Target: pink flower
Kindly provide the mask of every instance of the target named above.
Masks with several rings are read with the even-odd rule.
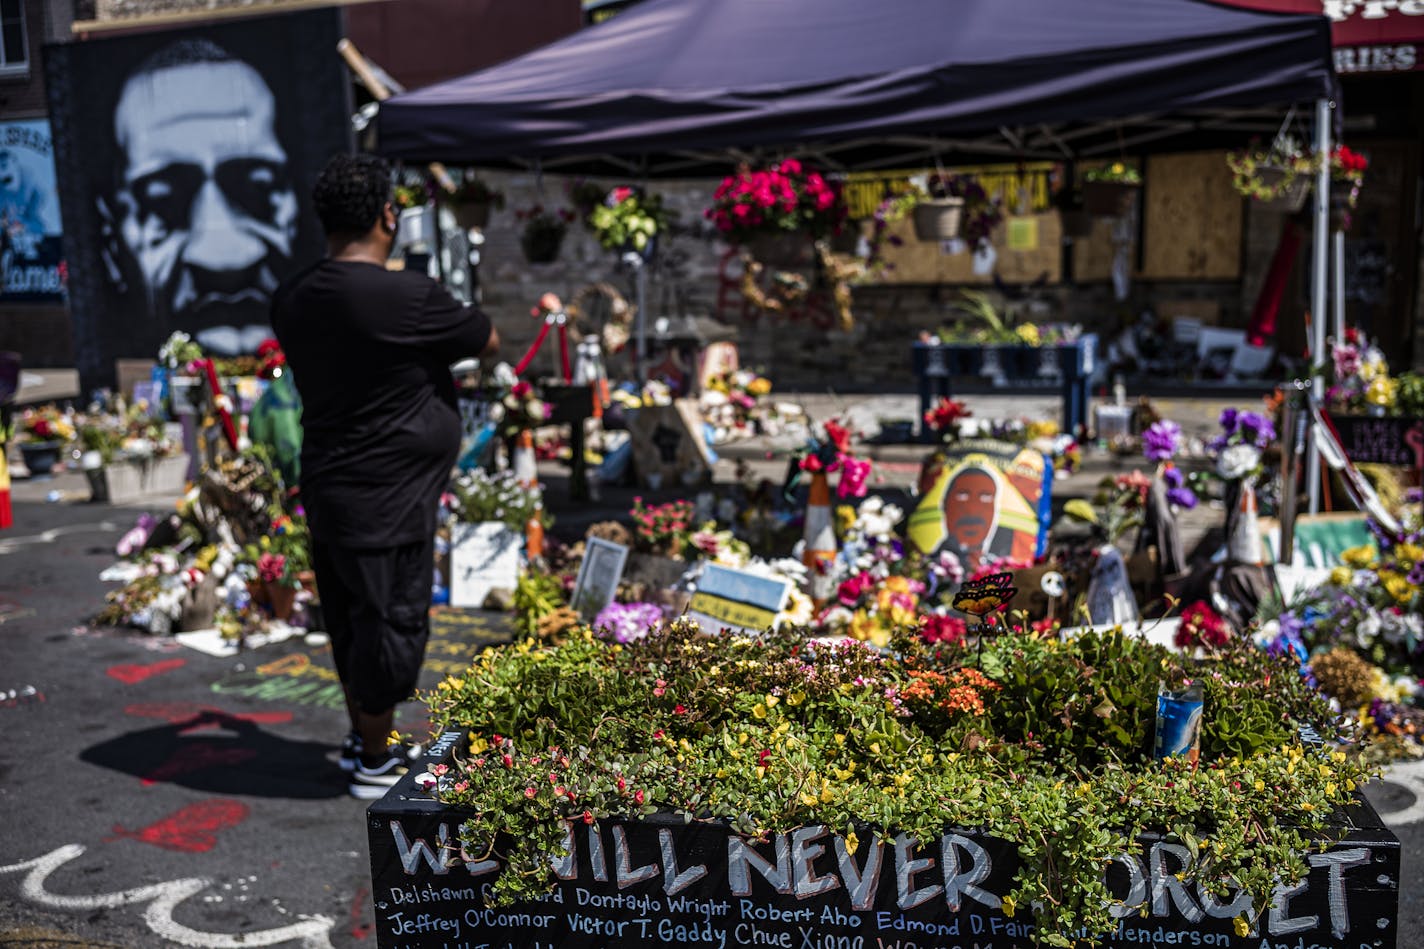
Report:
[[[533,787],[526,787],[524,794],[527,799],[532,799],[536,797],[537,793],[536,789]]]
[[[861,460],[847,455],[842,457],[841,474],[837,488],[838,497],[842,499],[866,497],[867,489],[867,481],[872,468],[872,463],[868,460]]]
[[[619,204],[626,200],[633,195],[634,191],[631,187],[625,186],[614,187],[612,192],[613,204]]]
[[[802,166],[798,159],[792,158],[787,158],[782,161],[778,167],[779,172],[788,175],[795,175],[802,173]]]

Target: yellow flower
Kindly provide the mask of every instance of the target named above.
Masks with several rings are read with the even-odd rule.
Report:
[[[804,692],[794,691],[787,696],[787,701],[788,705],[794,707],[799,705],[805,700],[805,696]]]
[[[841,505],[835,508],[836,526],[836,530],[838,534],[843,535],[850,531],[854,525],[856,520],[856,512],[854,508],[848,505]]]
[[[1424,547],[1411,543],[1404,543],[1396,546],[1393,550],[1393,555],[1401,564],[1412,567],[1416,563],[1424,558]]]
[[[854,831],[850,831],[844,838],[847,852],[853,854],[858,850],[858,838]]]
[[[753,707],[752,712],[753,717],[759,720],[765,719],[767,715],[767,708],[763,703],[759,703]]]
[[[1338,586],[1348,586],[1352,578],[1352,572],[1349,567],[1342,566],[1338,566],[1331,569],[1329,579],[1332,584]]]
[[[1313,804],[1309,802],[1304,802],[1300,805],[1302,810],[1309,812],[1313,811],[1315,808]]]
[[[1020,341],[1029,346],[1038,346],[1041,342],[1041,336],[1037,326],[1029,322],[1016,327],[1015,332]]]
[[[780,701],[779,697],[769,694],[765,696],[765,703],[768,708],[774,708]]]
[[[1370,404],[1388,409],[1393,407],[1396,397],[1397,381],[1384,375],[1370,382],[1365,393],[1365,398]]]
[[[1371,568],[1375,564],[1376,550],[1372,545],[1365,544],[1345,550],[1341,554],[1341,560],[1348,566],[1363,569]]]
[[[746,386],[747,392],[751,395],[759,397],[769,394],[772,388],[772,384],[769,379],[762,377],[757,377]]]
[[[1005,895],[1001,900],[1001,908],[1004,915],[1008,917],[1013,917],[1016,910],[1016,904],[1014,900],[1011,896]]]
[[[1254,784],[1254,788],[1257,792],[1261,792],[1265,790],[1265,785],[1263,781],[1258,779]]]
[[[1414,589],[1408,582],[1407,578],[1396,573],[1383,578],[1383,584],[1386,590],[1398,604],[1406,604],[1414,597]]]
[[[1233,918],[1233,927],[1236,935],[1241,938],[1247,937],[1250,932],[1250,926],[1248,921],[1244,915]]]

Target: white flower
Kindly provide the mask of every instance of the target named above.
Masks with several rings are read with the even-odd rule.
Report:
[[[1382,626],[1380,618],[1373,610],[1368,610],[1356,625],[1356,637],[1358,645],[1366,648],[1372,644],[1376,636],[1380,633]]]
[[[1260,461],[1260,451],[1252,445],[1244,444],[1230,445],[1222,452],[1218,462],[1218,471],[1222,477],[1231,480],[1238,480],[1256,468]]]
[[[502,388],[507,388],[511,387],[517,383],[518,378],[513,369],[507,362],[500,362],[494,368],[492,375],[495,385]]]
[[[807,625],[814,619],[814,605],[809,596],[796,589],[792,589],[785,608],[776,618],[777,627],[787,624],[794,625]]]

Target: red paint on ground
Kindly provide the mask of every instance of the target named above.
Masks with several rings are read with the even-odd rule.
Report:
[[[131,686],[152,677],[182,667],[186,664],[186,659],[176,658],[145,665],[131,664],[122,664],[109,667],[106,671],[109,676]]]
[[[235,713],[191,702],[172,702],[168,703],[139,703],[127,705],[123,711],[129,716],[162,719],[174,724],[208,716],[215,716],[263,725],[285,724],[293,720],[293,713],[285,711]],[[213,718],[205,718],[192,726],[192,730],[221,727],[222,722]]]
[[[354,939],[363,940],[369,937],[374,928],[374,923],[363,921],[365,901],[370,892],[368,888],[362,887],[354,896],[351,907],[350,918],[352,924],[350,932]]]
[[[120,825],[114,825],[112,837],[105,838],[105,842],[129,839],[168,850],[197,853],[210,851],[217,843],[216,832],[242,823],[249,815],[249,808],[241,802],[229,799],[214,798],[188,805],[156,822],[136,831],[128,831]]]

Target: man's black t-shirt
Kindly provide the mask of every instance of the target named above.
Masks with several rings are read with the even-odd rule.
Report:
[[[458,453],[461,427],[450,364],[482,353],[492,330],[487,315],[454,299],[442,286],[421,273],[387,270],[375,264],[327,259],[291,279],[274,297],[271,322],[288,360],[303,405],[302,498],[314,539],[351,548],[389,547],[428,539],[434,533],[437,504]]]

